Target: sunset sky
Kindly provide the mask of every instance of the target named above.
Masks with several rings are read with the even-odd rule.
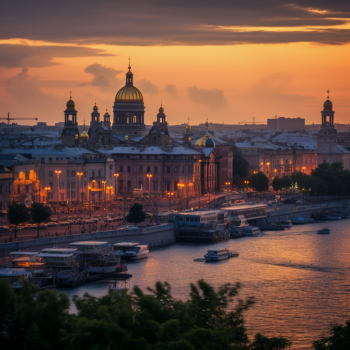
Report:
[[[265,123],[267,118],[277,116],[306,118],[306,124],[320,123],[320,112],[329,88],[335,112],[335,123],[350,123],[350,2],[346,0],[323,1],[307,0],[290,2],[283,0],[258,1],[210,0],[167,1],[151,0],[119,1],[115,0],[85,1],[20,1],[2,3],[0,20],[0,117],[5,117],[8,111],[19,117],[36,117],[50,124],[61,121],[70,89],[78,111],[78,122],[82,125],[84,117],[88,123],[95,99],[102,115],[106,108],[111,112],[116,92],[123,86],[130,56],[135,85],[143,93],[146,109],[145,123],[150,124],[154,119],[162,100],[169,124],[185,123],[189,116],[191,125],[208,121],[233,124],[254,119]]]

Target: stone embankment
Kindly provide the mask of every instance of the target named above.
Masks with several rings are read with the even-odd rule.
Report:
[[[141,244],[147,244],[151,248],[157,247],[175,242],[174,224],[168,223],[149,227],[133,229],[118,228],[114,230],[81,234],[77,234],[55,237],[34,239],[30,240],[0,244],[0,254],[3,256],[11,252],[20,250],[23,251],[39,251],[45,248],[56,247],[63,248],[68,247],[69,243],[79,241],[101,241],[108,242],[111,246],[116,243],[125,242],[137,242]]]
[[[342,209],[348,209],[350,204],[350,200],[341,200],[337,201],[331,201],[323,203],[319,203],[307,205],[302,205],[286,209],[282,207],[277,207],[275,210],[267,212],[267,219],[273,223],[286,220],[290,220],[295,217],[301,216],[304,218],[310,218],[312,214],[317,213],[327,213],[336,212]]]

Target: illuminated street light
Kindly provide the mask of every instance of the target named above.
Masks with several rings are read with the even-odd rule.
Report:
[[[78,202],[80,202],[80,187],[81,177],[83,174],[82,172],[78,172],[76,173],[79,178],[78,183]]]
[[[118,189],[117,185],[118,185],[117,183],[119,175],[119,173],[115,173],[114,175],[115,179],[115,194],[116,198],[118,194]]]
[[[55,172],[57,175],[57,186],[58,190],[57,195],[57,205],[59,202],[59,189],[60,191],[59,182],[59,176],[61,173],[61,171],[60,170],[56,170]]]
[[[48,201],[48,191],[51,190],[51,187],[45,187],[44,189],[46,192],[46,204]]]
[[[149,199],[150,197],[150,183],[151,177],[154,175],[150,174],[145,175],[148,177],[149,181]]]

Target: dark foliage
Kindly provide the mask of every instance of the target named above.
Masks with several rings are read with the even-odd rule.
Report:
[[[141,204],[137,203],[134,204],[134,205],[130,207],[129,213],[127,216],[127,221],[131,223],[140,223],[144,221],[146,217],[146,215],[144,211],[143,212],[143,207]]]

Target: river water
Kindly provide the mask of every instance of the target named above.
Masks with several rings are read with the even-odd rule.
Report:
[[[184,299],[189,297],[189,284],[203,278],[214,286],[219,286],[225,283],[241,282],[242,286],[239,296],[243,298],[249,296],[254,296],[257,302],[246,314],[245,320],[250,336],[258,332],[268,336],[284,336],[293,342],[292,349],[311,349],[311,342],[328,333],[330,325],[334,323],[343,323],[350,318],[350,219],[325,223],[331,229],[331,235],[317,235],[316,231],[326,225],[321,223],[296,226],[284,231],[268,232],[259,237],[236,239],[213,245],[176,244],[152,251],[147,259],[129,263],[129,271],[133,276],[130,282],[130,287],[136,284],[144,289],[148,286],[154,286],[156,281],[166,281],[171,284],[174,297]],[[217,248],[230,248],[240,253],[239,257],[215,263],[194,262],[194,258],[202,258],[208,249]],[[109,284],[101,282],[95,282],[90,284],[64,290],[70,298],[74,294],[82,296],[86,292],[96,296],[106,295]]]

